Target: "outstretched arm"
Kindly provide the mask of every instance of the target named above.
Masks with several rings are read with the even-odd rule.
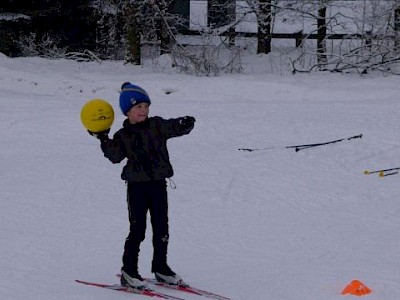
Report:
[[[188,116],[184,116],[186,117],[175,118],[177,119],[170,119],[166,120],[159,118],[162,120],[161,123],[161,129],[167,138],[177,137],[182,135],[189,134],[192,130],[196,121],[194,117]]]

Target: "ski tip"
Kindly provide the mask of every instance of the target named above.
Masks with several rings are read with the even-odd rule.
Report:
[[[370,173],[370,171],[366,170],[363,172],[365,175],[369,175]]]

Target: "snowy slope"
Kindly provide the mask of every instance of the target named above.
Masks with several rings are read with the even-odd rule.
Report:
[[[0,124],[2,131],[0,138],[0,240],[0,298],[7,300],[76,300],[147,299],[143,297],[77,285],[73,279],[117,283],[123,245],[128,229],[124,182],[119,178],[122,165],[113,165],[103,157],[97,140],[86,133],[79,120],[80,109],[87,100],[98,97],[108,100],[115,107],[116,119],[111,133],[119,129],[123,119],[118,106],[118,90],[122,82],[131,81],[145,88],[152,98],[151,114],[167,118],[188,115],[197,117],[196,127],[190,135],[170,140],[169,149],[175,172],[176,189],[169,188],[171,238],[169,260],[171,267],[193,285],[214,291],[237,300],[313,300],[352,299],[357,297],[339,295],[343,288],[353,279],[359,279],[374,291],[365,299],[400,300],[400,206],[399,175],[383,177],[362,174],[364,170],[400,167],[399,79],[395,77],[363,78],[351,75],[323,74],[284,76],[260,74],[226,75],[219,77],[193,77],[169,72],[157,73],[145,68],[124,65],[120,62],[84,63],[26,58],[10,59],[0,55]],[[296,152],[284,146],[323,142],[349,137],[363,133],[363,138]],[[140,256],[140,273],[150,277],[151,232],[149,228]],[[239,152],[237,148],[269,148],[258,152]],[[200,297],[180,294],[188,300]]]

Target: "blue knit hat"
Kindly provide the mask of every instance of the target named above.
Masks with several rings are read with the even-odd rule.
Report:
[[[124,115],[127,115],[128,111],[135,105],[139,104],[140,103],[148,103],[150,106],[151,102],[150,99],[146,91],[140,87],[136,85],[134,85],[128,82],[126,82],[121,86],[120,101],[120,108]]]

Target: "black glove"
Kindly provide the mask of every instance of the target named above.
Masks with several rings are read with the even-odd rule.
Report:
[[[101,141],[107,140],[109,139],[108,134],[110,131],[110,129],[107,129],[107,130],[99,132],[92,132],[88,130],[88,133],[93,136],[97,138]]]
[[[190,130],[194,127],[194,123],[196,122],[195,118],[190,116],[184,116],[186,117],[182,117],[179,122],[182,128],[186,130]]]

